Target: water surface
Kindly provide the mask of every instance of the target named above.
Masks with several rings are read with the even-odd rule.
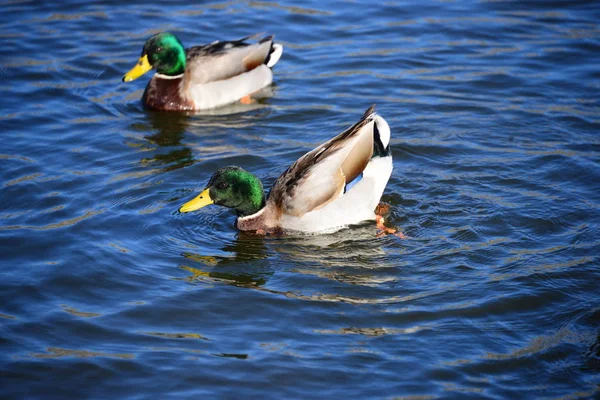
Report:
[[[368,2],[311,0],[303,2],[230,1],[197,5],[177,0],[162,6],[142,2],[70,1],[57,4],[29,1],[3,1],[0,14],[1,58],[0,227],[0,396],[8,398],[315,398],[597,398],[600,394],[600,99],[600,6],[594,2],[433,1]],[[182,216],[174,211],[202,188],[215,169],[232,163],[253,171],[268,185],[295,159],[356,121],[372,102],[391,125],[395,169],[383,199],[393,207],[387,220],[411,238],[376,237],[373,223],[318,237],[258,237],[236,232],[231,211],[215,207]],[[285,49],[268,96],[252,107],[238,106],[199,115],[164,114],[145,110],[139,102],[147,77],[125,85],[119,79],[136,61],[145,38],[161,30],[172,30],[189,46],[261,32],[274,33]]]

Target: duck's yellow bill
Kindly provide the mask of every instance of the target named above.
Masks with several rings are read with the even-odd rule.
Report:
[[[214,201],[210,198],[209,189],[206,189],[196,197],[190,201],[186,203],[180,207],[179,211],[183,213],[194,211],[214,203]]]
[[[128,72],[123,76],[122,81],[125,82],[129,82],[134,80],[138,78],[153,68],[149,63],[147,55],[143,55],[139,60],[137,64]]]

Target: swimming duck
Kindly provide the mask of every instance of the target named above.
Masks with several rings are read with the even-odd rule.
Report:
[[[375,113],[375,107],[371,106],[358,122],[340,134],[301,157],[294,163],[275,181],[266,199],[261,181],[253,174],[239,167],[233,166],[220,168],[213,174],[204,190],[195,198],[181,206],[179,212],[186,213],[213,204],[231,208],[237,213],[236,227],[240,230],[264,233],[308,232],[312,233],[329,232],[367,220],[376,219],[380,228],[386,230],[375,212],[393,169],[390,147],[390,128],[384,118]]]
[[[185,49],[181,41],[172,33],[162,32],[149,38],[145,43],[138,63],[122,77],[123,82],[128,82],[136,79],[152,69],[157,70],[146,87],[142,100],[147,107],[159,110],[181,111],[203,110],[217,107],[238,101],[251,102],[250,95],[271,84],[273,79],[271,68],[278,62],[283,50],[282,45],[273,43],[273,36],[267,36],[252,44],[245,43],[255,35],[232,41],[216,41],[210,44]]]

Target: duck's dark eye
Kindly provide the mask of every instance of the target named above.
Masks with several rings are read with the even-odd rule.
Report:
[[[217,188],[221,189],[225,189],[229,186],[228,183],[224,182],[222,182],[217,185]]]
[[[162,52],[163,48],[162,50],[162,47],[157,47],[156,50],[156,52]]]

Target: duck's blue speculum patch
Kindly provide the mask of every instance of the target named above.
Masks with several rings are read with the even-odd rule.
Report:
[[[358,176],[351,181],[346,184],[344,189],[344,193],[346,193],[348,191],[357,183],[363,178],[363,172],[361,172]]]

